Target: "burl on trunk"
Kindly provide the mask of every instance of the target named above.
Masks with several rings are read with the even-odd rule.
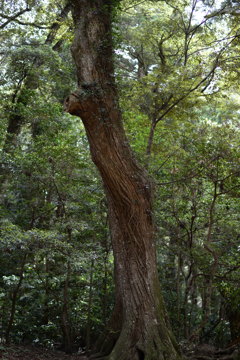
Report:
[[[118,105],[118,96],[114,78],[113,56],[111,32],[112,13],[117,1],[105,0],[71,0],[73,18],[75,26],[75,36],[72,46],[72,53],[77,69],[78,89],[67,98],[65,104],[66,111],[81,118],[85,127],[90,146],[92,158],[100,173],[108,202],[109,220],[115,263],[115,308],[105,333],[97,343],[95,349],[99,354],[92,357],[104,356],[110,360],[171,360],[182,359],[168,323],[160,290],[157,272],[154,237],[154,226],[152,216],[152,193],[151,184],[145,172],[137,163],[132,153],[126,138]]]

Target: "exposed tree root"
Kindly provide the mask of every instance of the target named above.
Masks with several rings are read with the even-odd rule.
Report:
[[[218,349],[213,346],[206,344],[200,344],[202,345],[198,345],[192,352],[192,353],[191,357],[189,354],[188,358],[191,360],[211,360],[215,359],[222,360],[239,360],[240,358],[240,348],[237,346],[230,347],[225,349]]]
[[[161,334],[157,325],[151,325],[151,323],[146,327],[140,326],[140,324],[129,321],[123,328],[117,341],[111,352],[107,355],[102,353],[96,353],[90,356],[90,360],[179,360],[183,359],[177,348],[175,348],[169,337],[169,334]]]

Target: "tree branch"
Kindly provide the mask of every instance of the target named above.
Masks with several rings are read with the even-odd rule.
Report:
[[[165,112],[156,119],[156,124],[164,118],[166,114],[167,114],[177,105],[188,96],[193,92],[196,90],[210,78],[213,79],[215,70],[219,64],[219,60],[222,54],[229,46],[235,39],[240,37],[240,35],[236,35],[232,40],[228,42],[228,44],[221,49],[217,55],[212,67],[212,68],[206,76],[193,87],[188,90],[187,92],[177,99],[173,103]],[[205,86],[202,90],[202,92],[206,90],[207,86]],[[208,81],[208,87],[210,83]]]
[[[16,18],[20,16],[26,12],[31,11],[31,8],[28,7],[20,11],[14,15],[10,17],[8,17],[8,16],[1,13],[0,14],[1,17],[9,19],[6,22],[0,25],[0,29],[2,29],[7,26],[10,22],[15,20]]]
[[[49,33],[45,42],[45,44],[51,44],[53,41],[56,35],[56,34],[60,27],[62,23],[67,17],[71,9],[71,5],[69,1],[68,1],[64,8],[63,8],[61,12],[54,23],[51,25],[50,29],[51,29]]]

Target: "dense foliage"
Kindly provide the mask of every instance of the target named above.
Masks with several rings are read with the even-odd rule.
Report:
[[[118,6],[114,21],[116,76],[125,125],[131,146],[144,167],[148,170],[155,185],[154,204],[159,273],[171,322],[177,338],[182,341],[207,342],[218,345],[227,345],[239,341],[240,331],[240,224],[239,220],[240,198],[240,147],[239,117],[240,111],[239,80],[239,2],[201,1],[133,1],[125,0]],[[3,1],[0,7],[1,27],[1,93],[0,152],[1,156],[0,219],[0,314],[0,342],[31,343],[61,348],[68,352],[80,347],[88,349],[106,324],[113,302],[113,261],[110,236],[107,228],[108,218],[106,203],[98,174],[91,161],[87,142],[81,121],[62,112],[64,99],[75,85],[75,75],[70,53],[72,35],[72,22],[68,5],[58,1]]]

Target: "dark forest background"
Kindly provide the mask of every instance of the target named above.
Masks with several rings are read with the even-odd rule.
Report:
[[[149,172],[155,188],[154,208],[159,276],[171,323],[176,337],[180,342],[207,343],[222,347],[240,343],[240,180],[240,129],[239,125],[240,107],[240,56],[239,1],[135,1],[125,0],[116,11],[114,26],[116,76],[124,122],[130,143],[139,161]],[[73,29],[69,6],[60,1],[22,1],[2,1],[0,8],[0,55],[1,73],[0,134],[1,176],[0,197],[0,343],[34,344],[66,350],[89,349],[107,323],[113,304],[113,258],[108,225],[108,212],[100,178],[90,158],[88,144],[80,118],[70,116],[63,111],[63,101],[75,87],[76,75],[70,51]]]

